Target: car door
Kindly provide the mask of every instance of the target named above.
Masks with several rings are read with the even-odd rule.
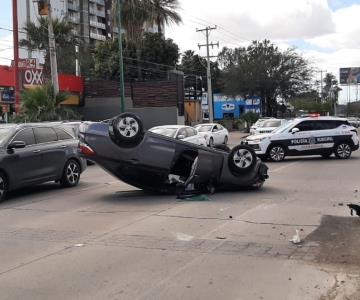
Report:
[[[49,178],[49,180],[52,178],[56,178],[58,174],[62,172],[66,159],[66,150],[67,146],[66,142],[62,141],[58,141],[57,135],[55,131],[52,127],[35,127],[34,130],[35,137],[37,144],[41,146],[40,150],[41,152],[41,163],[44,170],[45,177]]]
[[[289,139],[289,151],[293,150],[299,154],[305,154],[303,155],[309,154],[315,150],[320,146],[316,144],[316,138],[318,134],[317,129],[316,121],[311,121],[307,120],[297,124],[295,127],[299,129],[299,131],[295,133],[291,133],[291,129],[289,134],[293,136]]]
[[[32,128],[24,128],[17,132],[11,140],[10,143],[16,141],[22,141],[26,143],[26,147],[22,148],[8,150],[8,154],[3,163],[6,168],[9,174],[10,180],[10,184],[12,188],[28,185],[41,179],[44,175],[44,170],[41,163],[41,146],[37,145],[36,142],[33,130]]]

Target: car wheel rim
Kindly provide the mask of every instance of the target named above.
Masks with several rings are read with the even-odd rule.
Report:
[[[133,137],[137,134],[139,130],[139,126],[137,121],[134,118],[130,117],[125,117],[120,120],[118,126],[120,134],[125,137]]]
[[[234,155],[233,160],[236,166],[242,169],[242,168],[246,168],[250,166],[253,161],[253,157],[250,151],[246,149],[239,149]]]
[[[338,147],[337,151],[339,156],[342,158],[346,158],[350,156],[351,150],[349,145],[347,144],[340,144]]]
[[[68,166],[66,172],[67,179],[70,184],[74,184],[78,181],[79,177],[80,174],[78,165],[75,163],[71,162]]]
[[[228,141],[228,137],[226,136],[224,140],[224,144],[226,145]]]
[[[285,153],[283,148],[281,147],[275,147],[271,149],[270,154],[271,159],[275,161],[280,161],[284,159]]]
[[[2,197],[5,191],[5,184],[4,179],[0,177],[0,198]]]

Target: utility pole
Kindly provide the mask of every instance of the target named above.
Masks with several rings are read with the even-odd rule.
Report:
[[[19,42],[18,35],[18,17],[17,4],[17,0],[13,0],[12,2],[13,18],[13,30],[14,56],[14,60],[15,92],[15,112],[18,113],[20,108],[20,91],[19,70],[19,47],[18,40]]]
[[[48,23],[49,43],[50,61],[51,71],[51,75],[52,83],[54,87],[54,91],[56,95],[59,91],[59,87],[58,76],[57,66],[56,47],[54,34],[53,29],[52,17],[52,13],[51,0],[47,0],[48,8]]]
[[[119,58],[119,66],[120,92],[120,110],[122,114],[125,110],[125,93],[124,80],[123,61],[122,42],[121,21],[122,23],[121,14],[121,0],[118,0],[118,30]]]
[[[208,97],[209,117],[209,123],[213,123],[214,118],[213,107],[213,97],[212,90],[211,75],[211,71],[210,58],[214,57],[218,57],[216,56],[210,56],[210,51],[209,49],[211,45],[212,49],[215,46],[219,47],[219,42],[215,43],[209,43],[209,37],[211,30],[214,30],[218,27],[213,27],[207,26],[206,28],[202,29],[196,29],[197,32],[201,32],[205,31],[206,35],[206,44],[198,44],[199,49],[202,47],[206,47],[207,53],[206,57],[207,59],[207,91]]]
[[[320,82],[320,98],[322,103],[323,99],[323,72],[328,72],[325,70],[321,70],[317,72],[320,72],[320,79],[321,77]]]

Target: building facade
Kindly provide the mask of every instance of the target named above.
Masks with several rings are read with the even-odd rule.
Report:
[[[50,0],[52,9],[52,17],[67,21],[73,24],[75,35],[79,37],[86,43],[93,43],[111,38],[118,33],[118,29],[113,27],[112,12],[112,0]],[[39,18],[37,3],[32,0],[22,0],[18,2],[18,16],[19,40],[26,39],[26,35],[22,30],[25,26],[27,22],[37,22]],[[43,61],[43,56],[39,53],[35,52],[31,53],[26,49],[20,49],[19,54],[20,58],[37,58],[41,61]],[[145,29],[150,32],[157,32],[157,26],[153,26]]]

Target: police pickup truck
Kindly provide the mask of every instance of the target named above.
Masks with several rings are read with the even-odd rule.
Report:
[[[289,122],[268,134],[253,135],[246,138],[243,143],[247,144],[252,147],[260,158],[268,158],[275,162],[282,161],[287,156],[318,155],[328,158],[334,153],[337,158],[342,159],[346,159],[350,157],[352,152],[359,148],[359,139],[356,129],[345,119],[334,117],[307,117],[293,120]]]

